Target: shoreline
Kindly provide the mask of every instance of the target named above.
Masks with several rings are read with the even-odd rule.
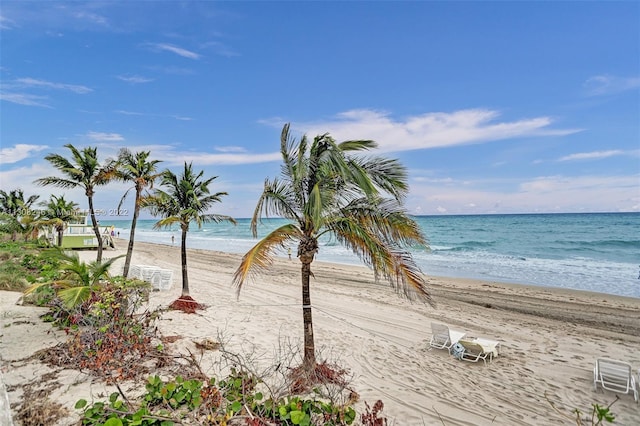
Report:
[[[568,416],[576,408],[588,413],[593,402],[606,406],[616,398],[613,392],[594,391],[592,369],[596,358],[605,357],[630,362],[636,372],[640,365],[640,299],[580,291],[430,276],[429,280],[436,308],[399,298],[386,283],[376,283],[368,267],[314,262],[311,293],[316,349],[324,359],[337,361],[352,373],[352,387],[361,395],[356,407],[360,413],[366,400],[370,405],[381,398],[390,424],[413,426],[444,423],[448,426],[568,424],[552,407],[550,401]],[[242,255],[199,249],[187,250],[191,296],[208,307],[194,316],[174,311],[163,312],[157,328],[165,335],[178,335],[183,338],[171,346],[171,350],[196,352],[194,341],[223,336],[233,352],[253,354],[260,366],[272,365],[285,341],[299,349],[302,338],[300,262],[277,257],[269,270],[244,287],[238,300],[231,279]],[[2,292],[1,365],[13,409],[19,402],[26,383],[45,383],[45,375],[53,370],[28,357],[38,350],[66,337],[36,317],[41,308],[14,305],[20,294]],[[488,364],[457,361],[444,350],[428,349],[431,322],[443,323],[468,335],[501,341],[501,354]],[[180,246],[136,242],[131,265],[142,264],[173,270],[173,286],[167,291],[153,291],[150,297],[149,308],[165,307],[180,295]],[[79,372],[58,371],[55,379],[59,384],[49,396],[73,410],[75,400],[110,392]],[[630,395],[622,395],[612,407],[618,425],[634,425],[640,421],[640,411]],[[207,373],[216,374],[215,353],[203,355],[202,366]],[[126,253],[125,240],[118,240],[115,250],[104,251],[105,259]],[[80,251],[82,260],[95,260],[95,251]],[[125,258],[116,261],[112,271],[121,270]]]

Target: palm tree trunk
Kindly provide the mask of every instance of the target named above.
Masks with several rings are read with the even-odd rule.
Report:
[[[57,246],[60,247],[61,247],[62,243],[64,228],[60,227],[58,228],[57,229]]]
[[[97,222],[93,205],[93,196],[88,196],[88,201],[90,212],[91,219],[94,232],[98,241],[98,249],[96,261],[101,263],[102,257],[102,239]]]
[[[140,208],[140,194],[141,190],[136,189],[136,193],[134,207],[134,212],[133,214],[131,228],[126,257],[123,272],[123,277],[127,278],[130,266],[131,259],[134,246],[135,231],[139,212]]]
[[[182,228],[181,245],[181,253],[182,275],[182,296],[190,296],[188,279],[187,260],[186,241],[187,235],[187,229]]]
[[[315,351],[312,316],[310,293],[310,282],[311,268],[310,263],[303,263],[301,272],[302,280],[302,291],[303,313],[304,337],[304,356],[303,365],[309,370],[315,367]]]

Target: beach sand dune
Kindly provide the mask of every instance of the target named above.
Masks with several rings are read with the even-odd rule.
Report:
[[[364,267],[314,262],[311,294],[316,345],[322,356],[350,370],[353,389],[359,393],[358,409],[381,398],[385,405],[384,411],[393,425],[560,425],[573,423],[553,410],[551,403],[568,416],[577,408],[589,412],[592,403],[606,405],[615,399],[615,394],[594,391],[592,369],[596,357],[622,359],[640,370],[640,299],[566,290],[436,277],[429,279],[436,308],[398,298],[388,286],[374,281],[372,272]],[[191,295],[208,308],[193,315],[170,311],[163,314],[158,326],[164,336],[181,335],[172,350],[197,352],[194,341],[224,338],[226,349],[252,358],[257,368],[268,367],[286,354],[288,344],[301,346],[302,311],[299,261],[277,258],[271,270],[247,284],[238,298],[230,284],[241,255],[190,249],[188,258]],[[2,371],[14,410],[21,402],[26,384],[57,382],[49,397],[72,409],[76,399],[108,395],[113,390],[76,371],[56,371],[28,357],[38,349],[52,345],[66,337],[38,320],[42,309],[15,305],[18,293],[2,292],[2,322],[0,350]],[[501,354],[488,364],[457,361],[444,350],[429,350],[430,322],[441,322],[470,335],[502,341]],[[151,265],[173,270],[173,289],[151,293],[149,307],[165,307],[180,295],[180,248],[136,242],[133,264]],[[640,408],[629,395],[622,395],[612,408],[618,425],[640,425]],[[220,373],[220,355],[213,352],[203,354],[201,364],[208,374]],[[105,252],[107,258],[124,253],[127,245],[120,239],[118,249]],[[93,260],[95,252],[80,252],[83,259]],[[122,269],[123,259],[119,259],[113,268]]]

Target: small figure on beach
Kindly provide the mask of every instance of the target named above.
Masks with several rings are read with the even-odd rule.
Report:
[[[117,237],[120,238],[120,231],[117,232]]]
[[[290,247],[288,249],[288,257],[290,261],[292,258],[292,251]]]
[[[172,234],[171,239],[172,245],[174,245],[175,240],[175,236],[173,235]]]

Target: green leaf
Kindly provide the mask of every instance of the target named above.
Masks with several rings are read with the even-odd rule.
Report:
[[[102,425],[105,426],[123,426],[123,424],[121,420],[117,418],[110,418]]]
[[[291,421],[294,425],[302,425],[305,418],[306,417],[304,416],[309,417],[307,414],[301,411],[297,410],[290,411]]]
[[[84,408],[87,404],[87,402],[85,399],[81,399],[77,401],[75,405],[75,409],[80,409]]]
[[[109,401],[113,404],[118,398],[119,394],[117,392],[113,392],[115,393],[110,394]]]
[[[241,402],[237,401],[236,401],[231,404],[231,409],[234,413],[238,413],[242,409],[242,405]]]
[[[288,411],[288,407],[286,406],[280,406],[278,409],[278,411],[282,419],[284,419],[287,417]]]

